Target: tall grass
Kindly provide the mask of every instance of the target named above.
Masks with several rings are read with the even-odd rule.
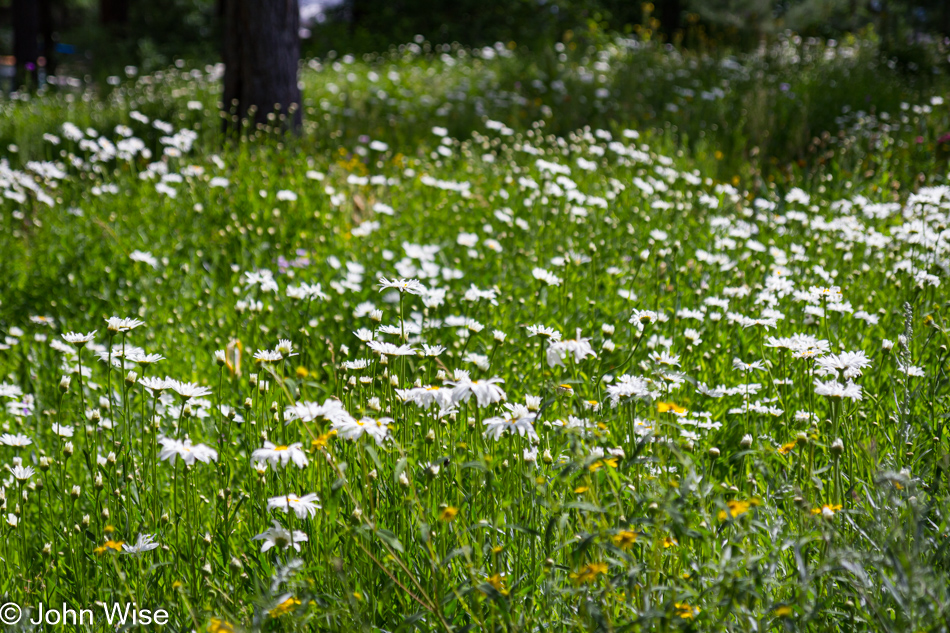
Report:
[[[218,140],[217,70],[174,70],[125,82],[107,96],[65,89],[4,104],[0,135],[18,147],[3,170],[0,413],[3,498],[0,593],[34,619],[41,605],[97,609],[94,631],[107,628],[98,601],[168,609],[172,630],[764,630],[944,630],[947,617],[947,433],[946,228],[950,194],[931,147],[947,121],[947,105],[929,95],[877,114],[839,113],[835,133],[813,144],[811,164],[771,175],[741,156],[748,130],[772,129],[783,144],[797,132],[778,128],[818,102],[817,76],[836,77],[865,53],[855,42],[853,58],[813,43],[755,59],[697,60],[626,42],[523,60],[515,52],[449,49],[429,56],[408,47],[381,59],[314,61],[303,74],[308,122],[300,137],[273,137],[263,128],[234,146]],[[63,334],[96,331],[87,344]],[[725,97],[701,98],[718,84]]]

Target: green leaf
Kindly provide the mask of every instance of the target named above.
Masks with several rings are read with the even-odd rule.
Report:
[[[393,549],[401,553],[405,552],[403,546],[394,533],[388,530],[381,528],[376,529],[375,534],[385,542]]]

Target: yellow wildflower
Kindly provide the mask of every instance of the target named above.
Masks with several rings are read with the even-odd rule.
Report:
[[[747,512],[752,504],[748,501],[731,500],[726,503],[728,510],[721,510],[718,515],[718,520],[723,521],[730,517],[735,518]]]
[[[268,613],[270,617],[275,618],[279,617],[293,610],[297,606],[301,604],[300,600],[292,596],[291,596],[270,610]]]
[[[623,530],[612,536],[612,540],[614,545],[621,549],[628,549],[635,543],[638,537],[638,533],[628,530]]]
[[[830,512],[832,516],[837,512],[842,509],[842,505],[838,504],[825,504],[818,508],[813,508],[810,512],[814,515],[818,515],[823,514],[826,508]]]
[[[121,552],[122,550],[123,541],[119,541],[107,540],[103,545],[94,549],[94,553],[97,555],[101,555],[105,553],[110,550],[117,552]]]
[[[790,442],[783,445],[778,449],[779,454],[786,455],[794,450],[797,445],[797,442]]]
[[[235,629],[232,624],[219,618],[211,618],[207,631],[209,633],[235,633]]]
[[[606,458],[607,459],[600,460],[590,465],[589,468],[590,472],[595,472],[605,465],[615,469],[617,468],[618,459],[616,457]]]
[[[586,565],[577,572],[571,573],[570,576],[577,584],[586,583],[591,583],[595,581],[599,575],[606,574],[608,570],[608,566],[607,563],[595,562]]]
[[[502,595],[506,596],[509,595],[509,591],[505,588],[504,584],[504,580],[500,574],[496,573],[486,579],[486,582]]]
[[[327,433],[321,435],[316,439],[311,441],[311,448],[315,450],[324,450],[327,446],[329,442],[330,438],[337,434],[337,430],[332,430]]]

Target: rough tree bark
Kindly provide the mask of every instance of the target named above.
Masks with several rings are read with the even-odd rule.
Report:
[[[54,33],[53,0],[41,0],[39,9],[40,27],[41,34],[43,41],[43,56],[45,60],[45,71],[47,76],[55,74],[56,66]]]
[[[34,89],[38,84],[38,67],[39,49],[38,40],[40,23],[39,22],[39,6],[35,0],[13,0],[12,17],[14,40],[13,52],[16,62],[16,68],[15,83],[17,88],[27,84],[27,76],[31,77]]]
[[[682,5],[680,0],[664,0],[659,3],[659,12],[660,28],[667,36],[667,41],[673,42],[677,30],[681,30],[681,25]]]
[[[121,27],[126,25],[129,20],[129,11],[128,0],[100,0],[99,5],[99,16],[100,22],[103,26],[116,27]]]
[[[299,37],[299,8],[297,0],[224,0],[224,61],[225,65],[223,106],[227,116],[224,123],[225,130],[239,126],[241,120],[249,118],[249,110],[253,108],[253,122],[297,130],[302,123],[301,99],[297,75],[300,54]],[[286,116],[282,124],[278,121],[268,122],[268,113]]]

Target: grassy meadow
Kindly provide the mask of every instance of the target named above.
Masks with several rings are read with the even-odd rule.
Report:
[[[946,75],[898,72],[868,39],[824,42],[788,37],[747,55],[684,53],[646,41],[585,34],[535,54],[507,45],[477,49],[417,42],[365,59],[336,55],[302,64],[305,128],[299,136],[276,134],[280,120],[225,141],[218,106],[221,68],[180,65],[146,76],[132,68],[102,87],[59,76],[50,88],[0,101],[0,605],[5,631],[54,630],[54,623],[30,625],[42,609],[91,608],[96,622],[65,630],[118,630],[102,610],[115,603],[168,613],[167,631],[945,631],[950,617],[950,533],[947,278],[950,254]],[[129,619],[122,630],[158,630]]]

